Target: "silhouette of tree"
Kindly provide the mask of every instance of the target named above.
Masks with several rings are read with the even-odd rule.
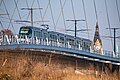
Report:
[[[5,29],[0,31],[0,36],[8,35],[8,37],[14,36],[13,35],[12,31],[8,29]]]

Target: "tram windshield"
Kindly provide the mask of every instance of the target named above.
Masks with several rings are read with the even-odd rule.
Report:
[[[24,35],[22,36],[27,35],[29,37],[33,36],[32,35],[32,30],[30,28],[26,27],[21,27],[19,33],[19,35]]]

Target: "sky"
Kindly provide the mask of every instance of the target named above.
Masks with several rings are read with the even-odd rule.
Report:
[[[18,23],[14,21],[19,20],[30,20],[30,11],[26,10],[21,10],[21,8],[43,8],[41,9],[37,9],[33,11],[33,15],[34,21],[37,23],[34,23],[34,26],[39,27],[44,23],[49,25],[49,30],[51,31],[55,31],[67,34],[69,34],[74,36],[74,32],[69,32],[65,30],[69,29],[74,30],[74,22],[68,21],[65,20],[69,20],[74,19],[81,20],[85,20],[85,21],[81,21],[77,22],[77,28],[78,30],[83,29],[87,29],[86,24],[86,20],[87,22],[87,24],[89,31],[90,38],[89,36],[88,38],[88,32],[77,32],[77,36],[80,37],[86,38],[92,40],[94,36],[96,23],[96,17],[94,5],[94,1],[92,0],[83,0],[84,2],[86,15],[86,19],[85,18],[84,10],[82,0],[4,0],[0,0],[0,14],[6,14],[8,13],[10,15],[0,15],[0,20],[3,26],[3,29],[1,25],[0,26],[0,30],[8,28],[12,30],[15,33],[13,34],[18,34],[19,30],[20,27],[23,26],[28,25],[32,25],[28,23]],[[103,45],[103,49],[113,51],[113,45],[111,40],[112,39],[103,37],[104,36],[110,36],[110,31],[107,29],[105,28],[109,28],[105,3],[105,0],[95,0],[96,8],[98,19],[99,30]],[[118,14],[118,12],[120,16],[120,0],[106,0],[107,7],[109,20],[111,29],[112,28],[120,28],[120,23]],[[116,36],[120,36],[120,30],[117,30],[116,32]],[[120,39],[117,39],[117,45],[119,44],[120,46]],[[118,10],[117,12],[116,2],[117,1],[118,6]],[[111,30],[111,36],[113,36],[113,30]],[[11,22],[10,24],[10,20],[11,18]],[[40,22],[37,22],[38,21]],[[45,22],[42,22],[43,21]]]

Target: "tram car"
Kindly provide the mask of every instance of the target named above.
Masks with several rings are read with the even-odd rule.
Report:
[[[48,29],[39,28],[31,26],[23,26],[25,27],[21,27],[19,31],[19,37],[21,44],[22,42],[25,43],[25,42],[31,44],[29,43],[34,44],[34,43],[44,45],[55,46],[67,48],[76,49],[90,52],[90,49],[92,41],[91,40],[77,37],[76,38],[73,36],[57,32],[51,31],[46,30]]]

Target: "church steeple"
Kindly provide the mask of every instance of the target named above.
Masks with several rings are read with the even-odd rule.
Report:
[[[93,48],[94,52],[98,53],[102,53],[102,42],[100,38],[99,32],[98,19],[96,22],[96,28],[93,41]]]

